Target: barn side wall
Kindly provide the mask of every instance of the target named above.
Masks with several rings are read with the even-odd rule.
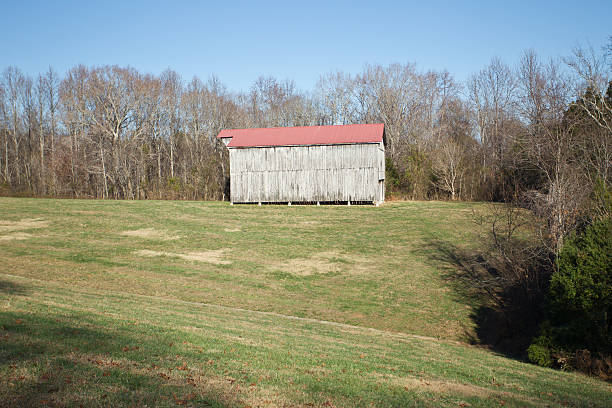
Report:
[[[365,201],[380,202],[384,201],[384,147],[382,143],[335,145],[319,146],[281,146],[250,148],[230,148],[230,197],[233,202],[301,202],[328,201]]]

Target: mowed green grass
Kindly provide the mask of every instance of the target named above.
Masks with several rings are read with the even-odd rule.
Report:
[[[452,274],[454,267],[440,247],[474,244],[477,236],[471,211],[483,205],[438,202],[391,203],[379,208],[371,206],[253,206],[195,202],[0,199],[0,235],[0,255],[7,271],[12,274],[76,286],[158,296],[196,302],[209,303],[347,323],[387,330],[460,340],[473,329],[470,317],[472,304],[453,291]]]
[[[469,314],[475,305],[453,282],[452,248],[475,248],[479,231],[472,220],[472,210],[484,210],[484,205],[468,203],[391,203],[382,207],[230,206],[226,203],[146,201],[134,202],[11,199],[0,198],[0,392],[0,406],[247,406],[611,406],[612,387],[604,382],[577,374],[543,369],[499,356],[463,342],[474,330]]]

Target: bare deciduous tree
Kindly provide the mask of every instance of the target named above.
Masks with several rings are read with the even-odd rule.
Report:
[[[450,139],[443,142],[439,148],[435,153],[433,161],[433,168],[436,179],[435,181],[438,188],[450,194],[451,200],[455,200],[461,191],[462,180],[465,172],[465,162],[466,146]]]
[[[612,105],[609,97],[606,99],[606,93],[609,89],[612,79],[612,58],[609,53],[612,46],[612,38],[608,45],[608,53],[601,55],[597,54],[591,46],[586,48],[578,46],[574,48],[571,56],[564,59],[565,63],[571,68],[581,81],[577,82],[576,87],[576,97],[579,98],[578,106],[596,123],[607,131],[612,133]]]
[[[226,198],[228,164],[227,150],[214,138],[221,129],[231,127],[295,126],[384,122],[389,192],[414,199],[436,198],[442,195],[455,199],[509,200],[531,190],[540,209],[547,208],[557,215],[555,231],[571,230],[572,220],[559,221],[559,216],[568,209],[562,197],[575,196],[571,191],[573,177],[580,176],[589,186],[610,181],[611,147],[609,125],[609,96],[604,90],[610,70],[609,61],[591,51],[577,50],[564,67],[556,61],[542,62],[532,50],[525,53],[515,71],[496,57],[468,81],[465,92],[447,71],[419,71],[414,64],[368,65],[358,74],[336,72],[321,76],[313,93],[299,91],[293,81],[261,76],[246,93],[230,93],[215,76],[205,83],[196,78],[185,84],[177,73],[169,69],[158,76],[144,75],[133,69],[113,66],[71,68],[61,80],[51,67],[33,83],[14,66],[3,71],[0,89],[0,172],[8,192],[70,196],[129,198]],[[570,67],[575,75],[569,79],[565,67]]]

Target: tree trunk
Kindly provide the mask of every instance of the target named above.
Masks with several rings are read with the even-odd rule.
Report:
[[[10,184],[11,180],[8,165],[9,160],[8,159],[8,131],[5,131],[4,134],[4,151],[5,155],[4,160],[4,177],[6,184]]]
[[[99,145],[101,158],[103,175],[103,186],[104,184],[103,197],[104,199],[108,198],[108,190],[107,179],[105,162],[103,144],[102,145],[102,140],[100,137]]]
[[[44,163],[44,135],[42,121],[42,114],[39,120],[39,138],[40,160],[40,170],[39,175],[40,191],[44,196],[45,192],[45,186]]]
[[[170,138],[170,163],[171,177],[174,178],[174,139],[173,134],[171,131]]]

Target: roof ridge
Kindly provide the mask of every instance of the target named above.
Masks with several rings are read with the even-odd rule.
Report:
[[[234,129],[224,129],[219,133],[218,138],[232,138],[227,147],[254,147],[277,146],[322,145],[347,144],[374,143],[382,142],[384,129],[384,123],[367,124],[327,125],[283,127]]]

